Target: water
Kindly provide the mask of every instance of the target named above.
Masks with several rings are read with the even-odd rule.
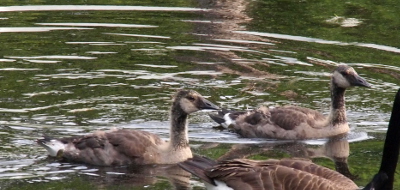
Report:
[[[389,2],[380,4],[383,8],[377,9],[375,4],[353,3],[336,4],[309,2],[265,1],[246,1],[238,0],[231,3],[202,1],[196,2],[177,1],[165,2],[98,1],[86,4],[74,0],[62,5],[56,5],[51,1],[34,2],[17,4],[12,1],[0,3],[0,38],[2,43],[0,59],[0,111],[1,115],[0,136],[0,189],[94,189],[177,189],[203,188],[201,182],[179,169],[168,166],[151,166],[147,168],[104,168],[79,164],[61,163],[47,158],[44,150],[36,145],[35,140],[45,134],[57,137],[87,134],[95,130],[105,130],[116,127],[151,131],[168,140],[168,112],[172,95],[177,89],[186,88],[196,90],[221,107],[237,109],[251,109],[263,105],[270,106],[290,104],[313,108],[325,113],[329,113],[329,75],[337,64],[344,63],[352,66],[373,85],[373,89],[353,88],[346,93],[348,119],[352,130],[346,142],[350,142],[349,168],[353,174],[361,176],[355,182],[362,186],[376,170],[395,92],[399,88],[398,43],[396,10]],[[207,112],[200,112],[191,116],[189,134],[194,152],[214,158],[222,157],[227,158],[237,154],[259,159],[297,156],[311,158],[329,156],[327,152],[310,150],[321,148],[327,139],[297,142],[266,139],[243,139],[227,130],[216,129]],[[331,160],[317,158],[315,162],[334,168]],[[335,7],[328,11],[323,7]]]

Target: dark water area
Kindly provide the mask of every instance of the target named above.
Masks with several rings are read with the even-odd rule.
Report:
[[[190,118],[189,131],[190,143],[195,153],[217,159],[244,157],[255,159],[294,157],[310,158],[317,163],[335,169],[333,158],[347,160],[349,171],[358,185],[364,186],[378,169],[394,94],[400,86],[399,9],[395,1],[376,2],[292,1],[243,0],[227,1],[67,1],[6,1],[0,2],[0,110],[0,189],[204,189],[204,184],[175,166],[113,167],[101,167],[60,162],[47,158],[47,153],[34,141],[45,134],[56,137],[87,134],[96,130],[107,130],[115,127],[149,131],[167,139],[169,135],[169,110],[172,95],[179,89],[194,89],[221,107],[233,109],[252,109],[262,105],[271,106],[291,104],[311,108],[328,114],[330,102],[329,82],[331,73],[337,65],[342,63],[350,65],[374,87],[370,88],[351,88],[346,93],[346,108],[351,131],[345,140],[333,143],[323,139],[300,141],[279,141],[272,139],[245,139],[227,130],[218,129],[208,116],[209,112],[194,113]],[[400,177],[396,176],[396,189],[400,189]]]

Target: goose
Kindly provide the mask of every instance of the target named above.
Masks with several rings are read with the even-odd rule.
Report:
[[[259,161],[244,159],[236,159],[217,162],[205,157],[195,155],[194,157],[177,164],[182,168],[200,178],[205,182],[207,189],[232,190],[240,190],[244,189],[249,190],[341,190],[355,190],[359,188],[352,180],[337,172],[315,164],[308,160],[288,158],[278,160],[272,159],[263,161]],[[367,186],[362,189],[366,190],[389,190],[393,189],[394,177],[395,172],[400,150],[400,89],[399,89],[394,100],[392,112],[386,136],[380,169]]]
[[[97,131],[91,134],[80,136],[68,137],[57,139],[46,137],[37,140],[37,143],[45,148],[48,152],[50,157],[55,157],[63,160],[102,166],[127,165],[168,164],[174,164],[185,160],[192,157],[192,153],[189,146],[188,133],[188,114],[205,109],[218,109],[220,108],[207,100],[194,90],[180,90],[175,94],[170,111],[170,140],[166,142],[156,135],[148,132],[135,130],[123,129],[113,129],[109,131]]]
[[[319,158],[328,158],[334,162],[335,170],[349,178],[353,180],[358,178],[358,175],[353,175],[349,169],[348,159],[350,152],[349,142],[348,142],[347,138],[340,138],[334,137],[328,139],[325,144],[316,148],[306,147],[304,143],[298,141],[283,143],[276,144],[272,143],[242,144],[235,144],[225,153],[221,156],[216,159],[218,161],[225,160],[229,160],[241,158],[245,158],[272,150],[274,151],[279,150],[287,154],[291,157],[299,157],[308,159]]]
[[[224,109],[216,114],[209,114],[212,119],[224,127],[232,126],[234,132],[238,133],[241,137],[248,138],[269,138],[295,140],[326,138],[346,134],[349,130],[349,128],[346,117],[345,99],[344,97],[346,89],[353,86],[372,87],[366,80],[359,76],[353,68],[345,64],[341,64],[335,69],[331,78],[330,86],[331,96],[331,110],[328,116],[325,116],[321,113],[311,109],[295,106],[285,106],[272,108],[270,109],[263,106],[257,109],[249,111],[232,111]]]

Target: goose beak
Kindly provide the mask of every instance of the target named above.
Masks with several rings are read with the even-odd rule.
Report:
[[[206,99],[202,98],[200,102],[199,100],[199,104],[198,108],[201,109],[206,109],[219,110],[220,108]]]
[[[354,84],[352,85],[356,86],[360,86],[370,88],[372,87],[371,84],[370,84],[363,78],[359,76],[356,76],[355,79]]]

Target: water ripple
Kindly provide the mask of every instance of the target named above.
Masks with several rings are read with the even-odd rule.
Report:
[[[184,11],[188,12],[197,11],[209,11],[206,9],[195,8],[183,7],[163,7],[141,6],[124,6],[102,5],[30,5],[28,6],[6,6],[0,7],[0,12],[9,12],[32,11]]]
[[[108,23],[36,23],[37,25],[54,26],[74,26],[93,27],[110,27],[129,28],[154,28],[159,27],[154,25],[149,25],[131,24],[126,24]]]
[[[97,59],[97,57],[81,56],[63,55],[45,55],[41,56],[5,56],[3,57],[14,59],[48,59],[65,59],[82,60],[86,60]]]
[[[336,45],[348,46],[349,45],[364,47],[376,49],[390,52],[399,53],[400,53],[400,49],[399,48],[383,45],[374,44],[366,43],[362,43],[354,42],[350,43],[337,41],[326,40],[317,38],[306,37],[300,36],[296,36],[283,34],[271,33],[260,32],[244,31],[234,31],[235,33],[246,34],[254,35],[259,36],[268,37],[287,40],[297,41],[310,42],[323,44]]]
[[[170,37],[166,36],[149,35],[139,34],[133,34],[117,33],[104,33],[102,34],[111,35],[123,36],[136,37],[152,38],[166,39],[170,39]]]
[[[35,68],[0,68],[0,71],[38,71],[43,69]]]
[[[46,32],[54,30],[89,30],[94,28],[71,27],[0,27],[0,33],[13,32]]]
[[[213,39],[214,41],[225,42],[237,43],[250,44],[254,44],[269,45],[276,45],[272,43],[258,41],[244,40],[228,39]]]
[[[56,104],[45,106],[29,108],[12,109],[10,108],[0,108],[0,112],[19,113],[24,113],[34,111],[43,110],[58,107],[68,106],[73,105],[82,104],[86,104],[90,103],[107,101],[116,100],[121,100],[136,99],[139,97],[131,97],[111,96],[107,96],[105,97],[97,97],[85,99],[70,99],[66,101],[63,102],[65,103]]]

